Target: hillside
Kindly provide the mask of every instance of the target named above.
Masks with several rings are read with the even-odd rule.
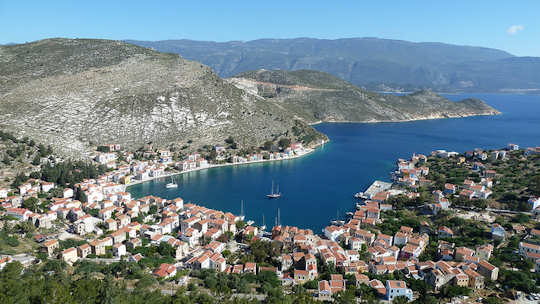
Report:
[[[261,100],[246,93],[221,79],[208,67],[173,54],[161,53],[148,49],[118,41],[85,39],[49,39],[25,44],[0,47],[0,107],[2,111],[0,118],[0,127],[31,139],[53,145],[55,149],[66,154],[81,156],[98,144],[118,143],[134,150],[151,141],[156,146],[187,145],[194,150],[201,146],[223,143],[225,138],[232,136],[240,146],[257,145],[268,139],[287,134],[295,127],[309,133],[315,132],[311,127],[303,125],[301,129],[290,114],[278,104]]]
[[[220,42],[181,40],[151,41],[129,41],[135,44],[166,52],[178,53],[188,59],[199,61],[210,66],[222,77],[230,77],[242,72],[261,69],[299,70],[304,69],[324,71],[357,85],[374,90],[396,89],[401,90],[414,90],[424,88],[449,91],[499,92],[511,89],[540,90],[540,60],[536,58],[516,57],[504,51],[480,47],[462,46],[439,43],[419,43],[397,40],[370,38],[326,39],[299,38],[295,39],[265,39],[243,42],[238,41]]]
[[[303,120],[311,123],[321,121],[331,122],[336,121],[372,122],[387,121],[399,121],[484,115],[494,115],[500,113],[480,100],[474,99],[467,99],[457,102],[453,102],[430,91],[426,90],[403,96],[380,94],[366,91],[327,73],[315,71],[303,70],[290,72],[281,70],[260,70],[241,73],[229,79],[231,83],[255,95],[279,102],[286,108]]]

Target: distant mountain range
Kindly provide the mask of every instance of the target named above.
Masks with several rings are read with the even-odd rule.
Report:
[[[417,43],[398,40],[371,38],[355,38],[331,40],[307,38],[296,39],[265,39],[243,42],[238,41],[224,42],[195,41],[191,40],[141,41],[128,40],[127,42],[155,49],[162,52],[177,53],[187,59],[198,61],[210,66],[222,77],[230,77],[242,72],[263,69],[299,70],[304,69],[323,71],[350,82],[355,85],[374,90],[410,91],[427,88],[439,91],[466,92],[503,92],[507,91],[528,92],[540,91],[540,57],[518,57],[500,50],[481,47],[462,46],[439,43]]]
[[[310,123],[319,122],[367,122],[402,121],[459,117],[482,115],[495,115],[500,113],[479,99],[467,99],[457,102],[453,102],[429,90],[425,90],[402,96],[398,96],[391,94],[382,94],[366,91],[336,77],[324,72],[305,70],[292,71],[274,70],[260,70],[241,73],[227,80],[242,89],[261,98],[276,102],[302,120]]]

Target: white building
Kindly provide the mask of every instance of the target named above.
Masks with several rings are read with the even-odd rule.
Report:
[[[116,243],[118,244],[113,245],[113,251],[114,255],[120,257],[124,255],[126,255],[126,247],[125,245],[121,243]]]
[[[391,280],[387,280],[386,285],[386,300],[391,301],[395,298],[401,296],[408,298],[409,301],[412,301],[413,298],[413,294],[411,289],[407,288],[406,283],[403,281]]]
[[[529,205],[530,205],[532,210],[536,209],[539,205],[540,207],[540,197],[531,197],[528,201]]]

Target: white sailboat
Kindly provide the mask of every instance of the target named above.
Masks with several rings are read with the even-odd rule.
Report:
[[[178,184],[174,182],[174,178],[172,176],[171,178],[171,182],[166,184],[166,188],[177,188],[178,186]]]
[[[281,193],[279,191],[279,184],[277,185],[277,189],[275,193],[274,190],[274,181],[272,181],[272,186],[271,193],[266,195],[268,198],[272,199],[281,197]]]
[[[262,215],[263,217],[263,225],[259,228],[263,231],[266,230],[265,219],[264,214]]]

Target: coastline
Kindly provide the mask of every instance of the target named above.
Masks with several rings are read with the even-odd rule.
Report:
[[[332,120],[327,120],[323,121],[321,120],[314,122],[308,122],[308,124],[312,126],[324,123],[360,123],[364,124],[383,123],[391,123],[412,122],[416,121],[435,120],[445,119],[462,118],[480,116],[493,116],[502,115],[502,111],[497,113],[492,113],[472,114],[468,114],[452,116],[447,116],[418,118],[416,119],[392,120],[379,120],[357,121],[350,121],[342,120],[344,121]]]
[[[159,179],[183,174],[193,172],[222,167],[231,166],[249,165],[250,164],[269,162],[290,160],[300,158],[309,154],[313,152],[330,141],[329,138],[321,143],[314,145],[313,148],[306,148],[304,153],[285,158],[277,159],[267,159],[237,163],[211,164],[207,167],[200,167],[193,169],[182,171],[178,171],[166,174],[156,177],[152,177],[144,180],[132,182],[126,185],[126,192],[129,187],[151,181]]]

